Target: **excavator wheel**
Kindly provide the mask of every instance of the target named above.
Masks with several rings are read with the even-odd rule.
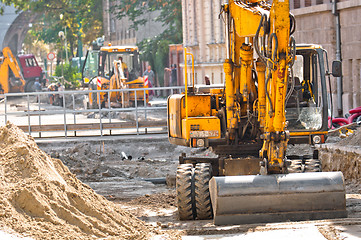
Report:
[[[307,172],[322,172],[322,166],[320,160],[316,159],[307,159],[306,161],[305,159],[304,171]]]
[[[209,190],[209,180],[211,179],[212,175],[212,169],[211,164],[207,163],[197,163],[195,169],[194,173],[195,187],[195,199],[196,211],[197,219],[202,220],[208,219],[212,219],[212,208]]]
[[[35,87],[34,83],[35,85],[35,81],[34,80],[30,80],[28,81],[27,81],[24,87],[25,92],[34,92],[36,91]]]
[[[194,170],[192,164],[180,164],[177,169],[176,182],[177,199],[178,205],[178,211],[180,220],[193,220],[196,216],[194,195]]]
[[[300,159],[296,159],[298,160],[287,160],[287,162],[288,168],[287,166],[288,173],[302,173],[303,171],[303,167],[302,160]]]

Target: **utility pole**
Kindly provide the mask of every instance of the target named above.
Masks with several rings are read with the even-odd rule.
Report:
[[[336,60],[341,61],[342,61],[341,39],[341,34],[340,17],[339,12],[337,9],[337,0],[332,0],[332,13],[335,17],[335,22],[336,42]],[[342,75],[341,77],[337,77],[337,105],[338,115],[340,118],[343,114],[343,103],[342,99],[343,91],[343,80]]]

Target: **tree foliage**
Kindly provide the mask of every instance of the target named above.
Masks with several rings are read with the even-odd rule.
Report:
[[[132,23],[130,28],[137,30],[141,26],[148,22],[147,13],[158,11],[159,13],[158,17],[151,20],[161,22],[165,29],[161,34],[150,39],[145,39],[138,44],[142,54],[141,59],[149,62],[152,67],[156,72],[159,80],[163,79],[164,69],[167,64],[169,48],[169,44],[182,43],[182,11],[181,0],[121,0],[123,1],[113,0],[111,10],[119,20],[127,16]]]
[[[54,75],[59,77],[64,76],[64,78],[66,81],[64,83],[64,87],[67,89],[75,89],[75,88],[80,86],[81,74],[78,69],[77,67],[73,67],[70,63],[65,63],[62,65],[58,65],[56,68],[55,73]]]
[[[35,14],[39,15],[38,21],[33,24],[29,32],[34,40],[40,40],[46,43],[58,43],[58,45],[62,47],[61,40],[58,35],[59,31],[64,31],[66,26],[66,37],[70,47],[70,53],[73,53],[78,39],[78,34],[81,38],[83,43],[88,44],[97,37],[103,35],[102,26],[102,0],[35,0],[1,0],[4,5],[12,5],[18,9],[18,11],[30,11]]]

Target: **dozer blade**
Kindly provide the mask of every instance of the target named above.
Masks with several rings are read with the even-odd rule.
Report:
[[[344,180],[341,172],[318,172],[316,173],[298,173],[269,175],[265,176],[261,175],[213,177],[210,181],[209,185],[214,217],[214,223],[217,225],[223,225],[253,223],[278,222],[291,220],[292,221],[334,218],[340,218],[347,217]]]

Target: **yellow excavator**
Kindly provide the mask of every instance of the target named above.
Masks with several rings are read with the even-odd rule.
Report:
[[[148,90],[128,91],[115,91],[121,89],[131,89],[148,88],[140,74],[139,54],[137,46],[112,46],[110,43],[109,46],[104,46],[99,49],[101,50],[89,50],[86,56],[85,63],[82,70],[82,77],[85,84],[88,84],[91,90],[116,90],[109,92],[89,93],[89,107],[92,108],[105,107],[109,102],[112,107],[126,107],[135,106],[135,103],[140,104],[145,102],[148,103]]]
[[[205,219],[213,218],[216,225],[302,220],[347,217],[344,179],[341,172],[323,172],[317,151],[312,148],[316,144],[325,143],[328,131],[328,119],[330,103],[327,93],[327,81],[331,74],[328,69],[327,53],[321,46],[309,44],[297,45],[292,34],[296,27],[295,19],[289,9],[289,0],[276,0],[270,5],[263,1],[255,0],[241,1],[229,0],[222,7],[226,30],[226,59],[224,63],[225,85],[220,88],[195,88],[193,75],[193,84],[189,87],[187,76],[185,93],[172,95],[168,99],[168,133],[170,142],[177,145],[211,148],[219,157],[213,158],[200,158],[180,156],[176,179],[178,210],[180,220]],[[286,155],[288,144],[308,144],[312,150],[310,154]],[[334,61],[332,67],[332,76],[341,76],[340,62]],[[191,54],[185,50],[185,63]]]
[[[15,92],[24,92],[25,81],[23,76],[22,75],[20,66],[18,64],[17,60],[13,55],[10,49],[11,48],[5,47],[2,52],[3,56],[0,57],[0,94]]]

